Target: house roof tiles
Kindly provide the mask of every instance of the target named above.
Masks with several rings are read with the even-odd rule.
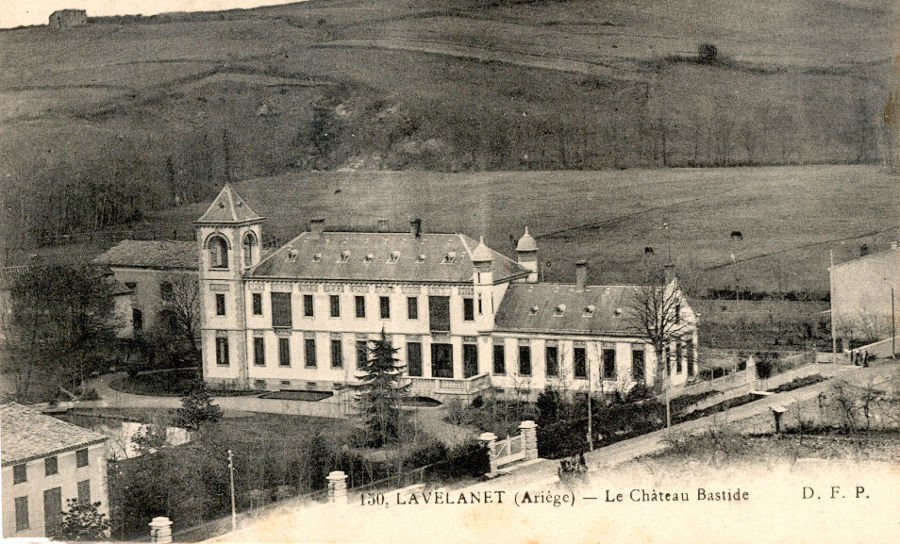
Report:
[[[10,402],[0,405],[0,434],[2,434],[2,466],[24,462],[69,450],[77,449],[106,441],[107,437],[98,433],[73,425],[18,404]]]
[[[495,318],[495,330],[540,333],[579,333],[589,335],[611,334],[616,335],[637,335],[638,331],[633,320],[631,310],[636,286],[587,286],[579,292],[573,284],[529,283],[511,283],[497,310]]]
[[[190,241],[173,241],[124,240],[105,252],[94,260],[95,263],[109,266],[164,269],[188,269],[197,270],[199,261],[199,250],[196,242]]]
[[[474,272],[472,253],[478,243],[465,235],[424,233],[417,237],[409,233],[326,232],[319,234],[307,232],[293,239],[248,272],[247,277],[260,279],[275,278],[322,280],[453,283],[470,282]],[[525,276],[528,272],[508,257],[491,250],[493,275],[496,282]]]

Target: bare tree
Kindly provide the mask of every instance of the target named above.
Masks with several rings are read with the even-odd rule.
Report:
[[[635,288],[631,302],[632,329],[653,347],[656,357],[656,365],[654,375],[654,388],[657,393],[666,393],[667,429],[670,425],[671,419],[669,396],[669,378],[670,374],[669,347],[674,342],[679,342],[690,335],[690,324],[682,316],[682,310],[684,297],[676,279],[667,282],[658,280],[647,285]]]
[[[161,289],[162,307],[167,316],[176,327],[176,329],[190,345],[193,350],[198,351],[196,340],[199,332],[200,320],[200,296],[198,279],[192,274],[180,273],[171,273],[165,277],[161,283],[165,287]]]

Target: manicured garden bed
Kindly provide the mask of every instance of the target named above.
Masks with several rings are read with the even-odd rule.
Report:
[[[182,368],[162,371],[151,371],[139,373],[135,377],[125,376],[109,381],[110,388],[120,392],[139,395],[160,396],[180,396],[191,388],[192,383],[198,378],[197,368]],[[258,395],[260,391],[244,390],[209,390],[213,396],[235,396]]]
[[[268,399],[289,400],[300,401],[317,402],[333,396],[333,393],[329,391],[290,390],[280,390],[280,391],[265,393],[258,397],[262,399]]]

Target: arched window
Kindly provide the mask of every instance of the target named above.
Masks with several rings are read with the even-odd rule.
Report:
[[[258,244],[255,234],[252,232],[248,232],[244,238],[243,243],[243,256],[244,266],[252,266],[254,253]]]
[[[208,247],[210,254],[210,268],[228,268],[228,245],[226,240],[219,236],[214,236],[209,240]]]

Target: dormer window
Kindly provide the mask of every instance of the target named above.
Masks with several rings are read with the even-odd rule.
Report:
[[[457,257],[457,253],[453,251],[449,251],[445,256],[443,262],[443,264],[452,264],[456,262]]]
[[[388,261],[390,263],[394,263],[398,262],[400,254],[400,252],[395,250],[390,253]]]
[[[313,262],[321,262],[322,256],[322,254],[320,253],[315,253],[312,258]]]
[[[299,254],[298,250],[293,248],[290,248],[289,250],[288,248],[286,260],[288,262],[296,262],[298,258]]]
[[[340,255],[339,258],[338,262],[343,263],[349,262],[350,257],[351,253],[349,250],[343,250]]]
[[[556,317],[560,317],[564,315],[566,309],[566,305],[564,304],[558,304],[555,308],[554,316]]]
[[[621,316],[623,312],[623,309],[621,308],[616,308],[614,311],[614,315],[617,316]]]
[[[532,306],[530,310],[530,315],[536,315],[539,309],[540,308],[536,305],[534,306]]]
[[[374,254],[369,253],[371,254],[365,254],[364,261],[365,263],[369,263],[373,262],[374,258]]]
[[[589,305],[585,307],[584,308],[584,317],[593,317],[596,307],[593,305]]]
[[[424,263],[426,259],[426,256],[423,254],[419,254],[417,257],[417,263]]]

